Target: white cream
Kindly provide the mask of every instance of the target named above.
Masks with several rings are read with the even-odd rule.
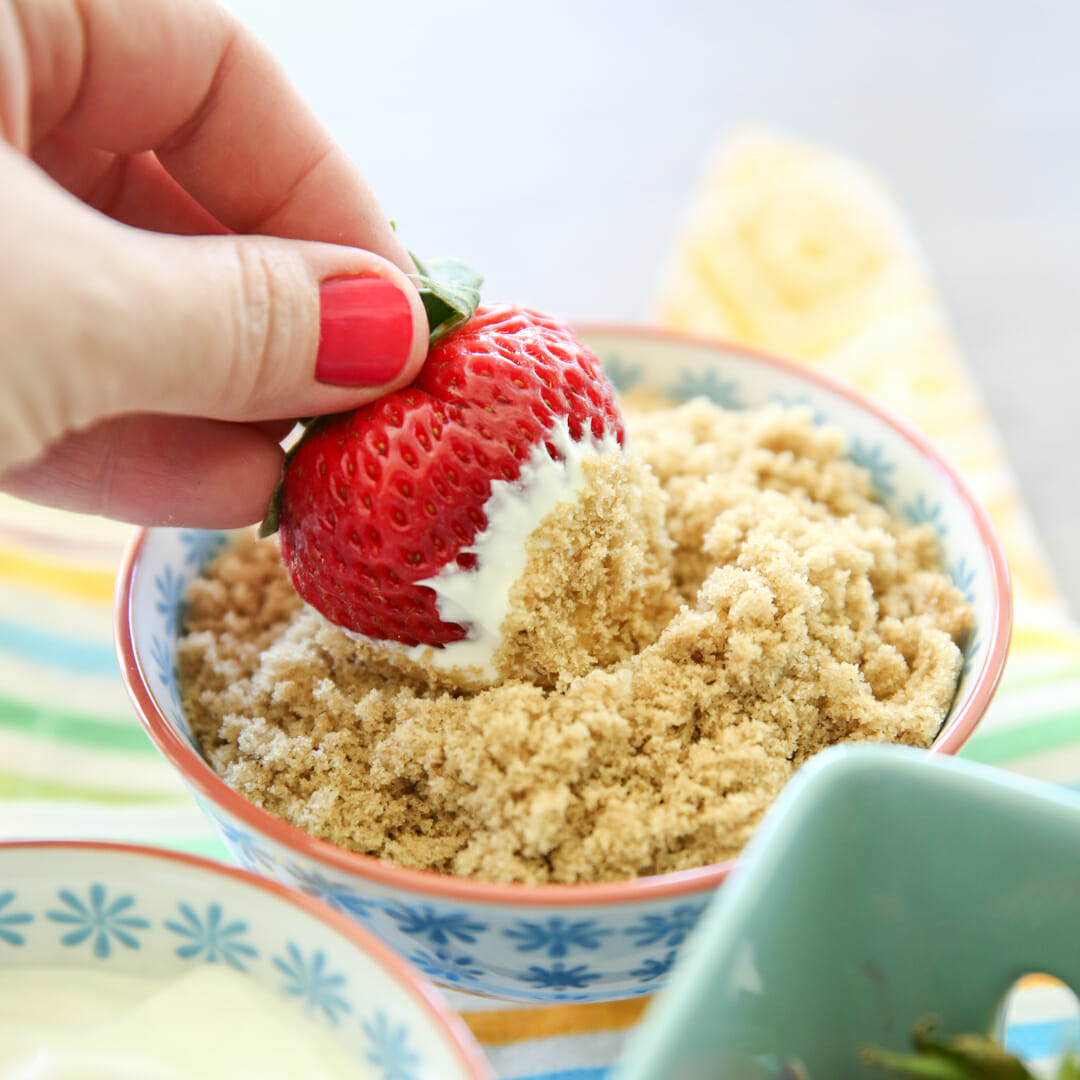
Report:
[[[491,494],[482,507],[488,526],[464,552],[476,555],[476,567],[468,570],[450,562],[438,574],[416,583],[432,588],[437,596],[437,609],[442,620],[464,626],[467,637],[438,649],[423,645],[411,647],[399,646],[408,658],[442,671],[473,671],[490,683],[498,676],[492,660],[502,641],[501,628],[511,608],[510,589],[526,569],[526,540],[560,502],[574,502],[586,484],[584,463],[590,456],[623,452],[613,434],[599,441],[589,435],[577,442],[572,438],[565,418],[552,427],[543,442],[536,445],[516,480],[492,480]],[[545,446],[549,441],[562,455],[564,460],[554,461]]]
[[[370,1071],[354,1063],[318,1026],[246,975],[214,965],[204,965],[173,981],[82,969],[0,969],[0,1080],[234,1080],[238,1077],[258,1077],[263,1080],[372,1080]]]

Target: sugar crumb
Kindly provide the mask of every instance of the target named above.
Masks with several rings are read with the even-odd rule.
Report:
[[[273,542],[247,540],[223,554],[191,589],[178,658],[185,710],[212,766],[240,794],[315,836],[406,866],[497,881],[570,882],[613,880],[704,865],[737,855],[792,772],[825,746],[852,739],[930,745],[951,703],[962,663],[960,647],[973,624],[970,607],[944,574],[933,528],[897,521],[874,499],[868,472],[846,459],[842,434],[814,424],[806,411],[771,408],[732,414],[700,400],[672,408],[651,400],[627,415],[634,451],[625,458],[596,459],[579,502],[560,505],[530,538],[526,571],[515,587],[498,662],[502,683],[477,691],[352,639],[298,600]]]

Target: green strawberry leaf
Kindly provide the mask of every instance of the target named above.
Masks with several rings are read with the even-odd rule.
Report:
[[[862,1048],[860,1056],[864,1063],[876,1065],[887,1070],[910,1076],[928,1078],[928,1080],[973,1080],[974,1074],[954,1062],[929,1055],[891,1052],[878,1047],[869,1046]]]
[[[280,524],[281,504],[284,476],[281,476],[273,492],[264,517],[260,523],[257,535],[259,539],[264,539],[274,534],[279,530]],[[282,474],[285,467],[283,463]]]
[[[479,288],[484,278],[466,263],[452,258],[438,258],[426,263],[410,253],[418,272],[412,277],[418,289],[427,314],[430,331],[429,345],[434,345],[472,317],[478,307],[480,296]]]
[[[285,454],[279,479],[271,496],[266,513],[259,527],[258,538],[263,539],[276,533],[280,526],[281,503],[286,471],[290,462],[303,442],[311,432],[319,426],[324,417],[303,417],[297,422],[305,429]]]
[[[936,1019],[928,1016],[917,1023],[912,1034],[915,1054],[894,1053],[874,1046],[864,1047],[861,1052],[862,1060],[891,1071],[939,1080],[1035,1080],[1020,1059],[1006,1051],[992,1039],[979,1035],[959,1035],[948,1038],[935,1035]]]

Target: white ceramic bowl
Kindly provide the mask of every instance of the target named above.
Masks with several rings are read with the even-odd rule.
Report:
[[[223,534],[152,528],[136,534],[118,583],[117,636],[120,663],[134,703],[153,741],[179,771],[237,859],[245,866],[317,896],[372,929],[437,982],[461,989],[525,1001],[602,1000],[650,993],[662,987],[682,945],[715,888],[736,864],[729,862],[671,874],[612,883],[532,886],[475,881],[398,867],[318,841],[241,798],[213,773],[196,748],[179,705],[173,661],[180,605],[187,585],[224,540]],[[845,431],[852,456],[870,468],[884,502],[908,519],[931,522],[940,534],[946,568],[974,606],[976,627],[967,644],[963,675],[951,710],[930,752],[954,753],[968,737],[988,706],[1003,669],[1011,628],[1011,597],[1005,559],[989,518],[961,478],[921,433],[863,394],[791,363],[721,344],[652,331],[597,329],[582,331],[621,390],[643,383],[681,399],[701,394],[734,409],[778,401],[808,404],[816,417]]]
[[[7,968],[82,968],[164,978],[179,976],[197,964],[222,963],[242,971],[305,1014],[357,1062],[379,1077],[410,1080],[491,1080],[493,1075],[472,1035],[429,984],[380,941],[351,921],[306,896],[254,875],[199,858],[149,848],[63,841],[0,844],[0,966]]]

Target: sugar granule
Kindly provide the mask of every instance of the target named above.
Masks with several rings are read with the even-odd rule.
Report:
[[[192,588],[178,656],[186,712],[211,764],[241,795],[316,836],[399,864],[482,879],[523,882],[612,880],[700,866],[737,855],[779,790],[807,758],[836,741],[871,740],[929,746],[950,706],[962,663],[960,647],[973,622],[970,607],[943,572],[934,529],[895,520],[874,498],[868,473],[847,459],[841,433],[814,425],[805,411],[774,408],[732,414],[700,400],[680,406],[627,411],[633,453],[593,465],[580,501],[558,506],[530,539],[526,571],[515,587],[500,657],[501,685],[475,692],[356,642],[298,600],[272,542],[247,541],[225,552]]]

